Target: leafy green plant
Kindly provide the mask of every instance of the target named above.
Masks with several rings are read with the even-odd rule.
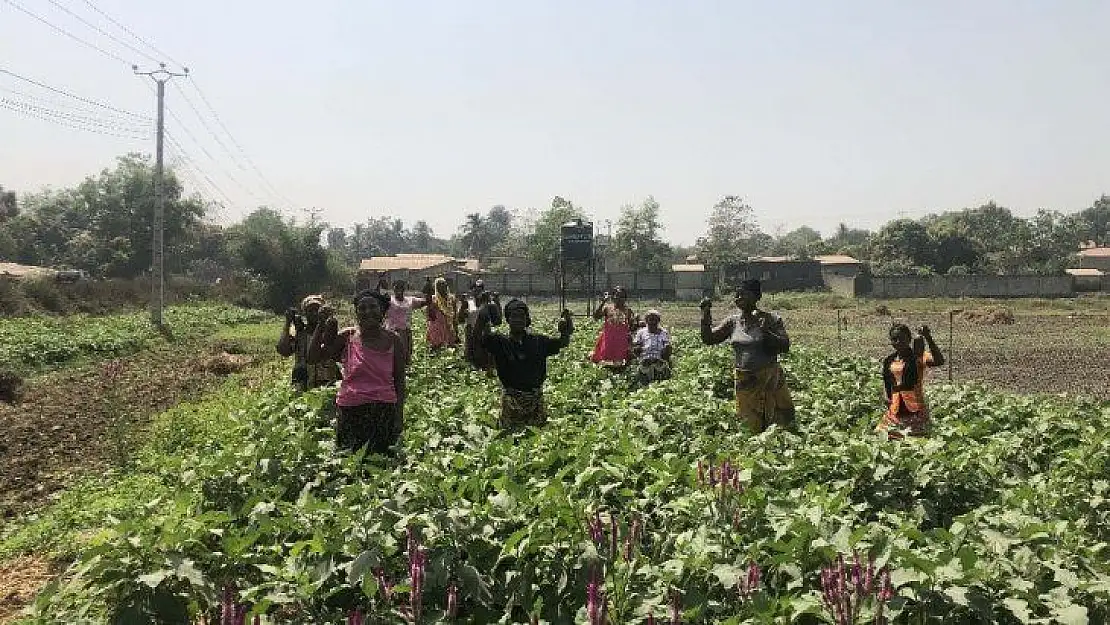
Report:
[[[929,439],[888,441],[871,433],[881,391],[875,363],[799,348],[785,360],[799,414],[798,429],[750,435],[734,417],[732,404],[714,393],[715,380],[728,368],[728,350],[703,348],[692,334],[675,333],[682,354],[673,379],[636,391],[586,361],[590,338],[585,330],[552,365],[546,394],[551,420],[545,428],[502,437],[495,431],[498,391],[493,380],[466,367],[453,354],[417,355],[411,373],[401,454],[395,460],[336,452],[329,417],[334,388],[295,396],[282,381],[209,410],[221,424],[219,437],[190,436],[137,467],[158,481],[157,497],[116,519],[83,549],[67,573],[37,599],[32,623],[137,620],[161,624],[216,613],[226,587],[234,588],[249,617],[273,623],[338,623],[356,613],[370,622],[609,622],[836,623],[839,596],[825,596],[840,554],[857,553],[873,570],[871,587],[850,596],[853,618],[894,623],[1098,623],[1110,619],[1110,553],[1106,547],[1110,514],[1110,407],[1104,403],[1009,396],[974,387],[930,387],[936,424]]]

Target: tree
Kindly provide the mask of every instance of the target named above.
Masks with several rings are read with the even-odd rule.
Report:
[[[1093,242],[1098,245],[1110,246],[1110,196],[1102,195],[1092,206],[1079,212],[1078,218],[1083,230],[1083,235],[1089,242]]]
[[[872,241],[871,260],[877,269],[877,273],[891,273],[900,272],[906,267],[931,267],[933,263],[933,246],[926,227],[920,222],[909,219],[900,219],[888,223],[877,233]]]
[[[561,197],[556,196],[552,201],[551,206],[543,211],[536,220],[532,231],[526,237],[525,247],[527,255],[542,271],[555,272],[559,266],[559,252],[561,237],[561,227],[566,223],[584,217],[583,212],[571,202]]]
[[[728,265],[743,261],[754,253],[758,244],[756,238],[761,233],[754,219],[754,211],[741,197],[729,195],[722,198],[713,208],[707,222],[707,234],[697,241],[698,255],[711,267],[721,270]]]
[[[14,191],[6,190],[0,184],[0,224],[19,215],[17,197]]]
[[[487,223],[480,213],[471,213],[466,216],[466,221],[460,229],[460,240],[465,251],[466,256],[479,259],[487,255],[489,238],[487,232]]]
[[[823,251],[823,243],[821,235],[818,231],[808,226],[802,226],[783,235],[776,240],[773,247],[773,252],[777,255],[786,255],[807,258]]]
[[[844,223],[840,223],[833,235],[825,241],[825,248],[831,253],[847,254],[861,260],[867,260],[870,256],[870,245],[872,234],[869,230],[852,228]]]
[[[640,206],[627,205],[622,208],[615,235],[612,242],[612,250],[620,260],[637,270],[654,272],[667,270],[672,262],[672,248],[661,238],[662,228],[659,214],[661,205],[650,195]]]
[[[246,269],[262,280],[265,285],[266,305],[277,312],[295,304],[306,293],[323,289],[330,281],[328,255],[320,244],[323,224],[300,225],[294,220],[285,221],[277,211],[263,207],[251,213],[239,224],[234,227],[237,253]]]

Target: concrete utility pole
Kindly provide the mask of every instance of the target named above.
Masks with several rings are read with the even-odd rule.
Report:
[[[156,159],[154,185],[155,189],[155,209],[154,213],[151,280],[152,284],[151,311],[151,322],[161,328],[163,321],[162,317],[164,305],[164,204],[163,181],[164,125],[164,107],[165,83],[173,77],[183,77],[188,75],[188,68],[183,68],[183,73],[177,73],[166,70],[165,63],[160,63],[159,69],[143,72],[136,66],[132,66],[136,75],[147,76],[154,80],[157,86],[157,119],[156,142]]]

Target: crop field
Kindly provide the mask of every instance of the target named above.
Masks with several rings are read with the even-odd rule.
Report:
[[[1110,403],[1089,397],[1020,396],[975,385],[947,385],[943,372],[932,373],[927,385],[936,427],[929,439],[890,442],[870,433],[880,413],[881,384],[870,352],[810,340],[799,310],[782,310],[800,346],[784,360],[799,415],[796,433],[775,429],[752,437],[733,419],[727,349],[702,347],[678,307],[666,309],[679,342],[674,380],[631,392],[626,377],[597,369],[585,360],[597,326],[582,323],[571,348],[552,360],[546,394],[551,420],[547,427],[514,437],[497,435],[497,381],[469,370],[453,354],[417,355],[410,376],[402,449],[397,459],[351,457],[335,452],[329,405],[334,389],[296,396],[287,388],[285,368],[269,363],[228,381],[217,392],[186,401],[152,418],[147,435],[127,464],[74,482],[48,505],[0,526],[0,562],[49,563],[48,583],[22,617],[29,623],[220,623],[222,608],[259,623],[1052,623],[1106,623],[1110,615]]]

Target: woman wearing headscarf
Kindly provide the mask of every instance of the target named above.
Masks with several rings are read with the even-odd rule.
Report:
[[[291,377],[292,383],[298,391],[302,391],[332,384],[339,380],[341,374],[335,362],[325,362],[312,365],[307,364],[307,353],[311,339],[321,320],[321,311],[329,312],[324,298],[319,295],[308,295],[301,301],[299,315],[297,309],[289,308],[286,312],[284,325],[276,347],[278,354],[286,358],[294,356],[294,365]]]
[[[671,375],[671,360],[672,350],[671,339],[668,331],[661,327],[661,313],[657,310],[651,309],[644,316],[645,326],[638,328],[632,342],[633,353],[639,358],[636,373],[636,385],[640,387],[648,386],[651,382],[670,379]]]
[[[458,338],[456,330],[456,319],[458,312],[458,304],[455,296],[450,293],[446,280],[442,277],[435,279],[431,301],[426,309],[428,318],[427,331],[427,342],[430,349],[435,350],[458,345]]]
[[[481,317],[485,316],[491,326],[499,326],[502,322],[502,314],[498,295],[485,290],[484,283],[481,279],[473,284],[470,296],[460,310],[459,319],[464,325],[465,342],[464,349],[464,357],[471,365],[480,370],[492,373],[494,366],[494,361],[491,354],[482,346],[476,334],[477,326]]]
[[[614,289],[611,299],[608,294],[603,295],[602,302],[593,314],[594,319],[603,321],[602,329],[590,357],[593,362],[612,367],[624,367],[632,359],[631,338],[635,319],[632,311],[627,305],[627,293],[623,287],[618,286]]]
[[[701,337],[704,344],[711,345],[727,342],[732,346],[734,357],[737,418],[747,424],[753,432],[761,432],[772,423],[788,427],[794,423],[795,410],[782,367],[778,364],[778,354],[789,352],[790,342],[782,318],[775,314],[759,310],[756,305],[761,298],[761,282],[753,279],[742,282],[733,302],[739,311],[729,316],[718,326],[714,327],[711,312],[712,302],[708,299],[702,299]]]
[[[360,292],[353,300],[357,326],[339,331],[336,319],[331,315],[317,327],[309,353],[309,362],[337,361],[343,364],[343,376],[336,399],[337,413],[336,437],[339,448],[355,451],[365,446],[370,453],[391,455],[402,430],[405,393],[405,377],[408,364],[408,355],[402,339],[395,333],[385,329],[382,325],[390,305],[390,298],[374,290]]]
[[[930,415],[923,389],[926,368],[943,366],[945,359],[927,326],[921,326],[918,340],[913,340],[910,328],[904,324],[895,324],[890,328],[889,337],[894,351],[882,361],[882,373],[887,410],[876,429],[880,432],[886,432],[890,438],[902,438],[902,429],[912,436],[923,436],[928,434],[930,427]]]
[[[489,316],[483,315],[479,317],[476,333],[477,338],[494,359],[498,377],[503,387],[501,411],[499,426],[506,431],[518,430],[528,426],[539,426],[545,424],[547,419],[542,387],[547,375],[547,360],[569,345],[573,329],[572,316],[568,309],[562,312],[559,324],[559,338],[550,337],[530,331],[531,321],[528,305],[518,299],[512,299],[504,306],[504,317],[509,329],[508,336],[490,330]]]

